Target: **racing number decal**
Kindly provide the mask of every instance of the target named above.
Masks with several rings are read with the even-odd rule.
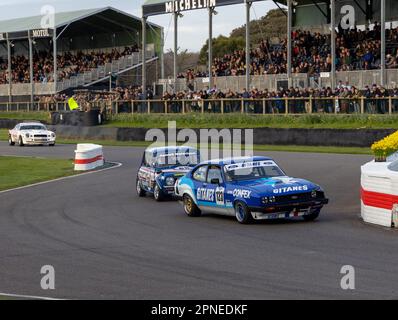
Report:
[[[224,193],[225,189],[223,187],[219,187],[217,188],[216,189],[216,204],[219,205],[223,205],[225,204]]]

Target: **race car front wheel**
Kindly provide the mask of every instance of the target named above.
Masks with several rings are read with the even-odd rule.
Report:
[[[156,201],[160,201],[164,200],[165,197],[163,192],[157,184],[156,185],[154,189],[154,197]]]
[[[11,137],[10,135],[8,141],[10,146],[14,146],[15,145],[15,141],[14,143]]]
[[[20,147],[24,146],[23,140],[21,136],[19,138],[19,145]]]
[[[191,217],[197,217],[201,215],[201,211],[200,210],[197,206],[193,200],[189,195],[185,194],[183,197],[183,202],[184,210],[187,215]]]
[[[238,222],[242,224],[247,224],[252,222],[253,220],[252,214],[251,213],[249,209],[245,203],[238,201],[235,205],[235,215]]]
[[[139,197],[143,197],[147,194],[146,193],[144,189],[142,189],[141,184],[139,180],[140,179],[137,179],[136,184],[136,190]]]
[[[317,219],[319,217],[320,211],[319,209],[318,211],[316,211],[308,215],[304,215],[303,218],[304,220],[310,222],[308,221],[313,221]]]

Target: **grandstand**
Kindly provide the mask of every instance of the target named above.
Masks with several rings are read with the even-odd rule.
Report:
[[[394,29],[398,20],[398,8],[396,1],[388,0],[325,0],[321,1],[305,0],[292,0],[272,1],[287,15],[287,37],[272,47],[268,46],[262,61],[258,54],[262,47],[250,48],[250,15],[252,3],[258,0],[229,0],[173,2],[165,0],[147,0],[143,7],[144,21],[148,16],[172,13],[174,17],[174,52],[176,53],[178,45],[178,19],[184,18],[182,14],[186,10],[205,9],[209,11],[209,42],[207,74],[201,75],[190,81],[177,75],[185,70],[179,70],[175,59],[173,79],[160,79],[165,91],[176,91],[186,90],[188,86],[197,90],[202,90],[216,86],[219,90],[228,90],[239,91],[245,88],[255,87],[262,90],[276,90],[280,88],[297,87],[303,88],[310,87],[328,87],[335,88],[340,81],[362,89],[375,84],[392,89],[398,85],[398,29]],[[215,60],[212,54],[212,31],[213,17],[216,7],[244,3],[246,7],[246,49],[236,56],[231,52],[232,58],[243,62],[243,67],[231,67],[231,58]],[[322,38],[322,43],[317,39],[311,42],[305,41],[300,42],[305,29],[305,37]],[[317,51],[302,54],[303,47],[309,52],[317,40]],[[269,72],[269,65],[278,70]],[[275,58],[271,55],[279,51],[279,56]],[[390,23],[387,29],[385,23]],[[223,64],[229,66],[223,69]],[[143,77],[145,81],[145,67]]]
[[[142,63],[144,57],[140,39],[142,35],[141,19],[126,13],[110,7],[106,8],[56,13],[54,19],[54,26],[43,26],[43,16],[38,16],[0,21],[0,101],[33,101],[35,95],[51,95],[75,88],[89,88],[102,83],[106,84],[117,75],[126,74],[129,84],[140,84]],[[146,64],[155,63],[160,63],[162,69],[163,39],[163,31],[161,27],[152,23],[145,23],[145,31],[147,39],[145,58]],[[154,77],[151,81],[158,80]]]

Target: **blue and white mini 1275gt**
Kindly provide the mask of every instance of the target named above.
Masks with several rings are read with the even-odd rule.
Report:
[[[141,197],[145,196],[148,193],[153,195],[156,201],[160,201],[167,197],[170,197],[174,195],[174,186],[177,180],[183,176],[200,162],[200,154],[197,149],[190,147],[183,147],[172,146],[168,147],[150,148],[145,151],[140,168],[137,175],[136,186],[137,194]]]
[[[214,160],[202,163],[197,166],[177,182],[175,186],[175,194],[182,200],[185,213],[189,216],[199,216],[204,211],[219,214],[235,216],[239,223],[248,223],[253,220],[276,219],[283,219],[297,217],[302,217],[307,221],[315,220],[319,215],[322,208],[328,201],[321,187],[307,180],[288,177],[278,165],[272,159],[265,157],[245,157],[228,159]]]

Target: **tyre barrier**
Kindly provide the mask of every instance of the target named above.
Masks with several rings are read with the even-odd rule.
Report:
[[[104,161],[103,148],[101,145],[91,144],[78,144],[75,153],[75,162],[74,171],[87,171],[95,169],[104,165]]]
[[[398,227],[398,160],[390,162],[377,162],[373,161],[366,164],[361,167],[361,216],[365,222],[386,227]]]

